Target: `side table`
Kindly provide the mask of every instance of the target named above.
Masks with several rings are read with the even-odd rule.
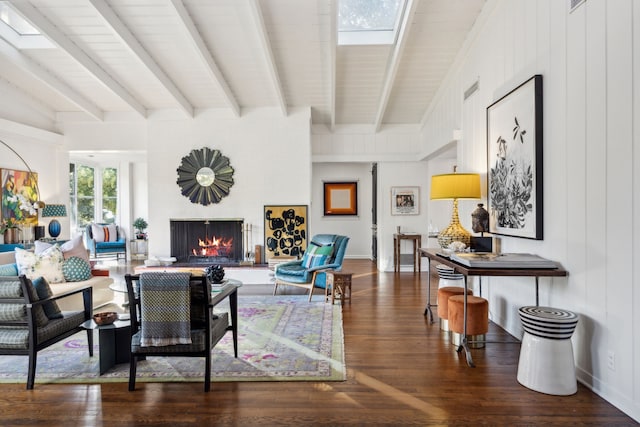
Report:
[[[130,253],[132,259],[146,259],[148,254],[148,241],[145,239],[131,239],[130,242]]]
[[[123,363],[128,363],[130,359],[131,335],[130,324],[130,320],[116,320],[113,324],[101,326],[97,325],[91,318],[80,325],[83,329],[98,330],[99,334],[99,373],[101,375],[116,364]]]
[[[413,244],[413,271],[421,272],[421,258],[419,252],[418,252],[421,247],[421,234],[415,233],[405,234],[404,232],[399,234],[394,234],[394,272],[400,272],[401,244],[401,240],[410,240]]]
[[[325,303],[329,298],[329,289],[331,292],[331,304],[333,305],[336,297],[339,297],[342,305],[347,301],[351,302],[351,293],[352,273],[345,273],[332,271],[328,271],[326,274],[325,297]]]

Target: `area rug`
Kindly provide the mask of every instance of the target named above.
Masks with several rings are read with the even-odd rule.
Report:
[[[320,301],[308,302],[308,297],[303,295],[289,296],[238,296],[238,359],[234,358],[231,331],[215,346],[212,356],[212,382],[251,381],[345,381],[344,350],[341,307]],[[96,383],[129,381],[128,363],[119,364],[99,376],[98,341],[97,331],[94,340],[94,357],[88,357],[86,334],[82,332],[40,352],[37,360],[36,383]],[[203,382],[204,358],[170,357],[152,357],[138,363],[137,382]],[[26,383],[28,356],[0,356],[0,383]],[[216,311],[226,311],[225,307],[221,305],[216,306]]]

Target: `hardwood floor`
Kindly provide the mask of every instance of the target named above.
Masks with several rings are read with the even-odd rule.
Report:
[[[346,260],[344,270],[354,273],[352,302],[343,308],[347,380],[343,382],[212,383],[211,393],[203,393],[201,383],[151,384],[140,383],[136,391],[128,392],[126,383],[90,385],[36,385],[34,390],[26,391],[24,384],[0,385],[0,425],[64,425],[95,426],[168,425],[175,426],[210,425],[256,426],[377,425],[399,426],[404,425],[585,425],[608,426],[638,425],[633,420],[580,384],[576,395],[564,397],[544,395],[521,386],[516,379],[519,343],[490,343],[483,349],[472,350],[476,368],[468,368],[463,354],[459,354],[439,330],[438,323],[429,324],[423,315],[426,299],[426,273],[379,273],[372,262],[360,260]],[[488,340],[517,341],[493,324]],[[121,278],[130,266],[111,267],[112,276]],[[269,286],[258,292],[271,293]]]

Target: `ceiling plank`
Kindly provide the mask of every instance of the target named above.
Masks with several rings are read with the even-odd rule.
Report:
[[[134,110],[143,117],[146,117],[147,112],[145,107],[138,101],[118,82],[112,77],[97,63],[91,58],[77,45],[29,3],[23,0],[11,0],[12,6],[54,43],[70,55],[75,60],[86,69],[99,81],[118,96]]]
[[[274,90],[275,90],[278,102],[283,113],[286,117],[288,115],[286,101],[283,92],[281,83],[272,50],[259,1],[260,0],[248,0],[259,39],[262,46],[262,50],[264,57],[271,79]]]
[[[384,83],[374,124],[375,132],[379,131],[386,110],[388,105],[389,99],[395,80],[402,55],[405,46],[410,25],[414,18],[418,2],[417,0],[408,0],[405,13],[403,17],[401,25],[399,29],[398,39],[394,47],[387,70],[387,74]]]
[[[193,42],[196,51],[206,66],[207,71],[211,74],[211,76],[225,96],[226,101],[237,117],[240,117],[240,108],[227,82],[197,29],[189,13],[181,0],[170,0],[177,13],[185,29]]]
[[[21,69],[44,83],[84,111],[98,120],[102,121],[104,117],[104,112],[96,105],[69,86],[59,78],[19,51],[13,46],[0,38],[0,55],[2,55]]]
[[[329,56],[330,54],[329,63],[329,97],[330,101],[329,105],[330,113],[330,128],[333,132],[335,128],[336,114],[336,85],[337,73],[336,66],[337,44],[337,30],[338,0],[332,0],[330,3],[329,32],[330,30],[329,41]]]
[[[157,78],[160,83],[169,93],[186,113],[190,117],[194,117],[194,108],[171,79],[165,72],[156,62],[111,8],[104,0],[89,0],[92,5],[120,39],[152,74]]]
[[[0,93],[2,93],[3,99],[18,99],[29,108],[44,117],[53,122],[56,120],[56,112],[50,107],[42,103],[40,100],[36,99],[31,95],[0,76]],[[3,98],[6,94],[10,98]]]

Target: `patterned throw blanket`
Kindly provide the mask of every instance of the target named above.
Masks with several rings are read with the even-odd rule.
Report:
[[[190,323],[190,273],[176,272],[171,273],[163,272],[148,272],[140,274],[141,322],[141,346],[162,346],[180,344],[191,344]]]

